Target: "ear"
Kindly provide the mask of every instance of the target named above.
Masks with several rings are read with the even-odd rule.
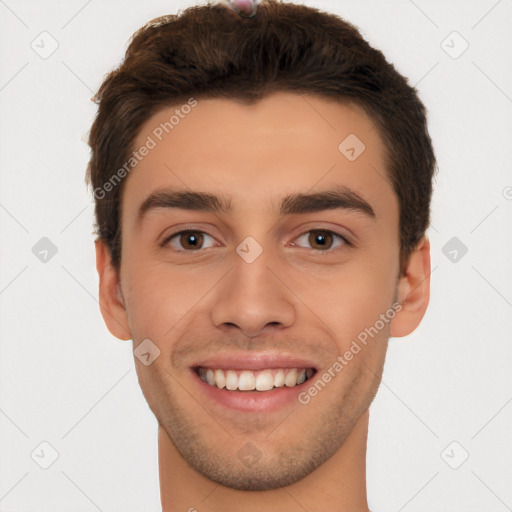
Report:
[[[405,276],[400,277],[397,287],[397,297],[402,307],[392,320],[390,324],[390,337],[400,337],[405,336],[413,332],[419,325],[426,311],[429,302],[430,292],[430,276],[431,272],[430,243],[425,235],[420,241],[410,256]]]
[[[99,296],[100,310],[106,325],[111,334],[121,340],[130,340],[132,336],[121,290],[118,271],[112,266],[110,252],[107,246],[103,241],[95,240],[96,258],[96,266],[99,276]]]

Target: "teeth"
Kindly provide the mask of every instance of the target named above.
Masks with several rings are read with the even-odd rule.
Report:
[[[222,389],[226,386],[226,378],[224,372],[221,370],[215,370],[214,375],[214,381],[215,379],[213,386],[215,383],[218,387]]]
[[[228,370],[226,373],[226,388],[229,390],[234,390],[238,389],[238,377],[236,373],[232,370]]]
[[[314,374],[314,369],[268,369],[260,371],[251,371],[245,370],[241,371],[229,370],[199,368],[198,373],[201,379],[210,385],[215,386],[221,389],[247,391],[257,390],[258,391],[266,391],[284,386],[289,387],[293,387],[302,384]]]
[[[210,369],[208,369],[206,375],[207,380],[208,384],[213,385],[215,385],[215,381],[214,372]]]
[[[288,387],[292,387],[296,385],[297,381],[297,369],[292,369],[290,370],[289,370],[285,377],[285,385]]]
[[[283,387],[285,383],[285,375],[284,370],[279,370],[276,373],[275,377],[274,375],[274,386],[277,387]]]
[[[258,375],[256,379],[256,385],[255,383],[256,390],[261,391],[271,390],[274,386],[274,379],[271,372],[269,370],[265,370]]]
[[[247,391],[256,389],[255,388],[255,378],[253,373],[249,371],[243,371],[240,376],[238,380],[238,389]]]

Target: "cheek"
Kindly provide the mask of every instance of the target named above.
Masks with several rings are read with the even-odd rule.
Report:
[[[169,265],[162,263],[149,264],[143,265],[126,265],[126,281],[129,292],[129,316],[133,333],[141,339],[145,337],[163,340],[169,336],[173,337],[172,330],[206,298],[207,293],[220,279],[212,269],[191,269],[177,268],[171,269]]]
[[[366,264],[361,261],[349,264],[315,279],[301,277],[300,286],[294,286],[294,290],[308,308],[322,321],[330,328],[343,345],[350,342],[361,330],[374,324],[381,314],[386,312],[392,305],[395,287],[394,282],[394,267],[382,261],[374,260]]]

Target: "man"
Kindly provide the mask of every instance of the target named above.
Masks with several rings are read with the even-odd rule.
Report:
[[[155,19],[135,33],[121,65],[106,77],[96,97],[100,107],[90,133],[91,158],[87,177],[96,198],[97,239],[96,246],[102,315],[110,332],[119,339],[133,339],[136,368],[142,391],[158,421],[161,500],[164,511],[367,511],[365,460],[370,405],[380,383],[389,336],[406,336],[419,325],[429,302],[430,253],[425,231],[428,226],[435,159],[426,123],[425,109],[407,80],[360,36],[356,28],[340,18],[309,7],[270,0],[256,6],[215,4],[189,8],[179,15]]]

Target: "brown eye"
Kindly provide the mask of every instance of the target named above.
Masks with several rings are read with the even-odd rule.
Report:
[[[198,232],[186,232],[181,234],[180,235],[179,240],[181,245],[186,249],[190,249],[190,248],[195,250],[201,246],[203,241],[203,237],[202,233]]]
[[[328,232],[316,231],[311,231],[308,240],[314,249],[320,248],[321,249],[330,248],[333,242],[332,233]]]
[[[328,230],[320,230],[310,230],[299,237],[298,240],[303,240],[305,239],[312,249],[320,251],[326,252],[330,249],[334,249],[344,245],[350,246],[350,243],[343,236]]]
[[[162,246],[171,245],[176,251],[187,252],[197,251],[204,248],[203,245],[208,238],[214,241],[213,237],[201,231],[193,230],[188,230],[176,233],[167,238],[163,243]],[[213,243],[210,247],[214,245]]]

